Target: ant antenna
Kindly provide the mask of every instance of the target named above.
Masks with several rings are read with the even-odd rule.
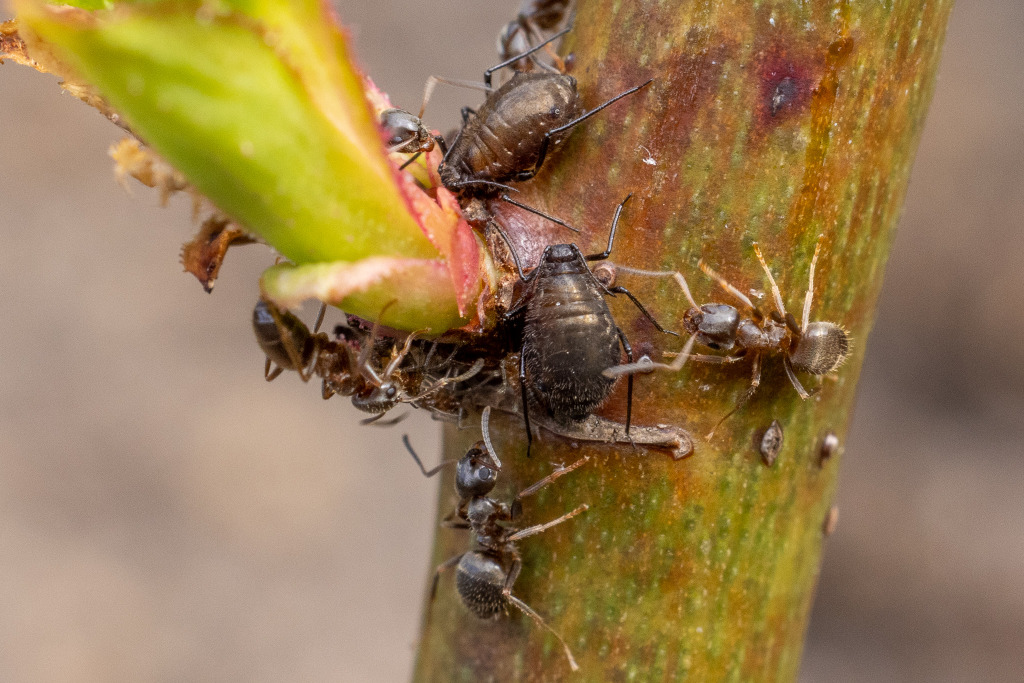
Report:
[[[481,427],[484,443],[493,462],[499,471],[502,466],[500,460],[491,441],[489,430],[489,423],[491,407],[487,405],[483,410],[481,416]]]
[[[727,292],[731,294],[735,297],[742,303],[760,316],[760,311],[751,301],[748,297],[741,292],[701,259],[698,263],[699,267],[707,276],[713,280]]]
[[[459,459],[451,459],[442,462],[431,470],[426,470],[421,460],[411,445],[408,434],[403,434],[402,440],[406,448],[417,464],[425,477],[429,478],[433,476],[446,466],[457,463]]]
[[[778,286],[763,256],[758,244],[754,242],[753,247],[756,256],[760,262],[769,280],[775,301],[779,312],[785,320],[787,314]]]

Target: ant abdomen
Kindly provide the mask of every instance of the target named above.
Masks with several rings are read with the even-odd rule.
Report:
[[[838,368],[848,356],[850,344],[848,335],[842,327],[835,323],[822,321],[808,324],[801,334],[796,344],[790,353],[789,358],[794,368],[816,375],[828,374]]]
[[[508,576],[508,569],[504,567],[497,556],[479,551],[470,551],[461,556],[456,569],[456,588],[463,603],[473,614],[482,619],[494,618],[504,612],[507,601],[502,593]]]
[[[314,345],[312,334],[306,325],[296,316],[288,311],[276,310],[272,313],[267,302],[260,298],[253,311],[253,328],[260,348],[269,359],[280,368],[291,370],[299,370],[305,367],[311,359]],[[289,351],[289,347],[298,353],[298,359],[302,364],[302,368],[297,368]]]

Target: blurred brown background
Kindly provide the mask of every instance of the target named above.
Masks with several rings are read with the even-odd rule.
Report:
[[[58,90],[54,80],[10,64],[0,67],[0,415],[0,681],[403,681],[410,673],[428,559],[435,493],[404,454],[399,437],[407,429],[425,456],[434,457],[439,429],[419,413],[393,431],[357,427],[360,416],[343,400],[325,401],[291,374],[267,386],[249,322],[259,272],[273,261],[264,248],[235,249],[210,297],[177,265],[178,248],[193,231],[184,199],[160,210],[155,194],[136,184],[130,197],[115,183],[106,150],[120,132],[99,115]],[[961,3],[954,11],[938,85],[888,274],[840,477],[840,525],[828,546],[801,681],[1007,681],[1024,679],[1024,238],[1018,218],[1024,211],[1024,4],[1017,0]],[[338,3],[365,67],[400,106],[416,107],[427,74],[475,79],[494,59],[494,36],[518,1],[410,0],[375,3],[345,0]],[[431,105],[431,121],[453,126],[466,93],[442,91]]]

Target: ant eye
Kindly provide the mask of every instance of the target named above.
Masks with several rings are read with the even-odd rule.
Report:
[[[392,399],[397,395],[397,389],[393,386],[389,386],[385,393],[387,398]]]

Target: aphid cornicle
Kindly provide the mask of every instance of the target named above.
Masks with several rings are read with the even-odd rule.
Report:
[[[616,323],[604,299],[605,295],[625,294],[660,332],[675,335],[661,327],[629,290],[621,286],[605,287],[591,272],[588,262],[604,260],[610,256],[619,218],[631,194],[616,207],[605,252],[584,256],[575,244],[559,244],[546,247],[538,266],[527,275],[523,271],[519,258],[504,232],[495,226],[508,245],[521,280],[526,286],[519,301],[505,317],[511,320],[522,314],[522,347],[520,356],[519,379],[528,440],[528,456],[532,442],[529,418],[530,396],[557,422],[570,423],[586,419],[608,396],[615,380],[602,374],[606,368],[619,363],[621,356],[620,346],[632,364],[632,350],[626,337]],[[632,379],[630,375],[627,387],[626,436],[631,422]]]
[[[798,323],[794,316],[786,311],[779,288],[757,244],[752,247],[769,281],[777,310],[767,317],[742,292],[701,261],[701,269],[721,287],[741,303],[747,314],[728,304],[712,303],[699,306],[693,298],[684,277],[679,272],[663,272],[635,271],[674,276],[691,306],[684,315],[683,324],[691,336],[672,364],[646,362],[610,367],[604,372],[607,377],[657,370],[678,371],[687,360],[718,364],[733,363],[751,357],[752,375],[750,387],[734,408],[719,421],[706,437],[710,439],[719,425],[751,398],[760,384],[762,355],[773,353],[781,354],[787,377],[802,399],[812,396],[802,385],[795,373],[800,371],[819,376],[833,372],[846,360],[850,349],[850,340],[847,332],[838,324],[826,321],[810,321],[815,269],[824,236],[820,236],[817,242],[810,266],[808,286],[804,302],[802,323]],[[691,354],[694,343],[716,350],[733,352],[729,355]]]
[[[520,540],[540,533],[572,518],[588,509],[586,503],[549,522],[519,529],[509,526],[518,517],[522,500],[586,463],[590,458],[585,457],[566,467],[561,467],[518,494],[511,505],[489,497],[496,484],[500,466],[489,437],[485,410],[481,425],[484,439],[473,446],[458,461],[445,461],[428,472],[404,435],[403,442],[425,476],[431,477],[446,466],[456,464],[456,490],[460,499],[457,509],[443,524],[450,528],[464,528],[472,531],[475,545],[474,549],[451,558],[436,568],[430,594],[433,600],[441,573],[454,568],[456,573],[456,587],[462,603],[481,620],[495,618],[506,612],[508,605],[514,606],[551,634],[561,643],[572,670],[578,670],[578,666],[568,646],[559,634],[532,608],[511,592],[522,567],[522,560],[516,544]]]

